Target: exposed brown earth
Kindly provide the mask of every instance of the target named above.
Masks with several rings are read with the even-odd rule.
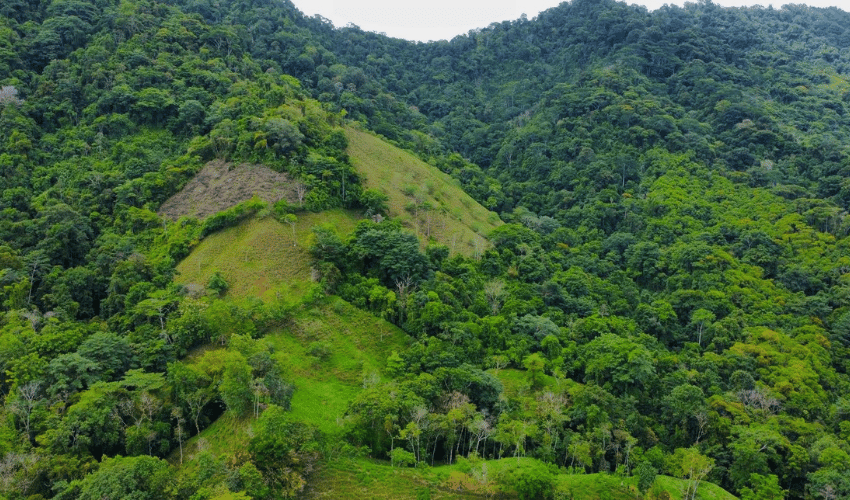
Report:
[[[207,164],[182,190],[167,200],[159,209],[159,215],[175,220],[185,216],[191,216],[201,220],[256,196],[271,204],[284,198],[291,203],[297,202],[295,183],[289,176],[261,165],[247,164],[234,165],[220,160],[216,160]]]

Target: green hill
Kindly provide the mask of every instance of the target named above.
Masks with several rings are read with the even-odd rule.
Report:
[[[332,297],[301,308],[287,321],[286,325],[266,334],[261,341],[272,348],[274,361],[278,364],[285,380],[294,386],[289,417],[293,421],[316,426],[322,433],[334,440],[340,439],[343,419],[349,403],[364,386],[386,379],[386,361],[392,352],[404,350],[410,339],[394,325],[352,306],[339,298]],[[191,457],[205,449],[224,459],[244,449],[251,438],[254,419],[226,413],[199,434],[186,443],[186,453]],[[204,358],[215,359],[223,349],[211,348],[195,354],[187,361],[192,365],[210,362]],[[184,468],[188,471],[194,471],[198,465],[190,459]],[[179,457],[176,452],[170,456],[175,463]]]
[[[317,214],[307,213],[299,215],[293,227],[279,222],[272,217],[253,218],[204,238],[183,261],[178,264],[176,281],[183,284],[205,285],[214,272],[219,272],[228,284],[228,295],[233,298],[259,297],[268,300],[281,291],[280,287],[288,288],[291,293],[300,294],[311,280],[311,259],[308,253],[308,240],[313,226],[326,223],[331,224],[344,234],[353,230],[359,217],[353,211],[333,210]]]
[[[409,152],[401,149],[370,133],[347,126],[345,132],[349,142],[347,150],[353,165],[364,178],[364,186],[384,193],[389,199],[390,215],[401,220],[404,226],[415,232],[424,241],[433,240],[448,246],[451,252],[459,252],[465,255],[480,254],[488,245],[484,237],[501,223],[498,215],[487,210],[463,191],[458,182],[436,168],[420,160]]]
[[[345,131],[349,143],[348,151],[353,165],[365,179],[364,187],[380,190],[388,197],[389,215],[400,220],[407,229],[416,233],[422,242],[434,241],[447,246],[450,251],[468,255],[479,254],[490,245],[484,236],[502,223],[497,215],[481,206],[460,188],[455,180],[407,152],[369,133],[346,126]],[[254,296],[266,299],[283,284],[295,292],[311,280],[310,258],[307,253],[308,239],[313,226],[323,224],[332,225],[342,236],[352,231],[361,214],[354,211],[333,210],[318,213],[300,212],[293,227],[279,222],[272,217],[252,218],[235,226],[214,233],[204,238],[190,254],[178,264],[176,281],[183,284],[205,285],[213,273],[219,272],[229,285],[229,296],[237,299]],[[224,171],[215,182],[231,185],[251,184],[225,197],[232,204],[247,200],[252,193],[269,188],[277,180],[268,168],[253,167],[259,174],[244,166]],[[208,178],[211,166],[207,166],[187,187],[168,201],[169,208],[179,202],[188,207],[195,207],[211,197]],[[172,209],[176,215],[185,215],[186,209]]]
[[[288,0],[8,0],[0,6],[0,499],[214,499],[219,498],[488,496],[493,479],[507,498],[631,498],[637,470],[645,483],[658,470],[653,500],[682,497],[682,479],[694,474],[742,497],[805,499],[850,498],[850,24],[850,14],[838,8],[723,8],[707,0],[652,10],[614,0],[569,0],[530,19],[500,22],[441,43],[411,43],[301,15]],[[384,195],[393,221],[363,222],[382,207]],[[703,496],[729,498],[704,481]]]

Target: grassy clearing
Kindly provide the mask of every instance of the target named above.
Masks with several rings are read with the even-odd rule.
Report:
[[[235,450],[246,450],[251,437],[251,425],[254,420],[250,417],[238,418],[227,412],[213,422],[199,434],[186,441],[183,446],[184,459],[180,469],[190,472],[199,466],[194,459],[200,452],[207,451],[218,457],[232,456]],[[175,449],[167,459],[173,464],[180,464],[180,454],[179,449]]]
[[[180,283],[205,285],[215,271],[219,271],[229,285],[228,298],[239,299],[254,296],[267,301],[275,298],[275,294],[301,296],[307,288],[310,278],[311,259],[307,251],[307,241],[313,226],[326,223],[331,224],[342,234],[353,231],[358,219],[357,213],[350,211],[332,210],[328,212],[300,214],[294,228],[295,237],[293,241],[293,228],[270,217],[252,219],[235,226],[212,234],[199,243],[192,253],[177,266],[178,275],[174,281]]]
[[[299,421],[314,423],[324,432],[333,433],[339,429],[339,422],[350,402],[360,390],[365,380],[378,380],[382,376],[387,358],[393,350],[403,350],[409,338],[396,327],[337,298],[331,298],[298,312],[287,328],[267,335],[264,340],[272,345],[285,376],[296,388],[292,402],[292,417]],[[331,224],[342,234],[353,230],[359,218],[353,211],[334,210],[318,214],[301,214],[295,226],[294,246],[292,228],[269,217],[253,219],[211,235],[202,241],[178,267],[178,282],[205,284],[214,271],[219,271],[229,284],[228,299],[239,300],[253,296],[269,301],[301,297],[310,287],[310,258],[307,252],[307,239],[314,224]],[[224,456],[245,448],[249,439],[251,419],[236,419],[226,413],[185,445],[187,458],[199,450],[198,443],[214,454]],[[216,346],[205,346],[194,351],[184,360],[190,363],[202,357],[205,352],[221,348]],[[175,452],[171,461],[178,461],[179,454]]]
[[[361,389],[365,380],[374,382],[383,376],[387,357],[394,351],[403,350],[409,339],[402,331],[390,324],[356,308],[336,297],[330,297],[325,301],[298,312],[288,328],[267,335],[263,340],[274,348],[276,358],[282,369],[284,377],[296,387],[291,404],[291,417],[297,421],[314,424],[324,433],[334,435],[340,430],[340,423],[349,404]],[[188,458],[202,447],[219,456],[227,456],[246,449],[250,438],[251,418],[236,419],[227,412],[186,444],[184,452]],[[203,356],[200,350],[195,356],[187,358],[188,363]],[[172,463],[179,460],[179,451],[171,456]],[[321,345],[320,356],[315,355],[317,343]],[[187,460],[185,467],[192,467],[191,461]],[[203,445],[198,447],[199,439]]]
[[[387,463],[365,459],[340,459],[326,464],[311,477],[307,491],[302,496],[305,500],[354,498],[373,499],[407,499],[428,498],[432,500],[445,499],[479,499],[483,497],[473,492],[457,491],[447,486],[434,469],[391,468]],[[430,495],[418,497],[426,491]],[[443,475],[448,476],[449,471],[445,470]]]
[[[360,310],[337,297],[330,297],[327,303],[302,311],[295,319],[290,336],[302,345],[308,347],[313,344],[325,344],[329,351],[324,360],[319,362],[323,371],[322,376],[332,376],[350,384],[362,384],[362,374],[383,374],[386,360],[393,350],[402,350],[410,339],[395,326],[369,313]],[[303,372],[313,374],[317,361],[315,357],[297,355],[288,361],[294,366],[307,363],[313,363]]]
[[[364,458],[356,459],[341,459],[325,464],[313,477],[304,498],[309,499],[339,498],[402,499],[416,499],[421,490],[428,490],[432,499],[453,498],[500,498],[515,498],[507,495],[498,496],[495,490],[497,477],[503,469],[510,468],[530,459],[518,458],[484,461],[472,466],[478,473],[470,474],[470,465],[457,464],[432,468],[393,468],[388,463]],[[555,477],[554,490],[556,499],[586,500],[640,500],[644,498],[638,491],[636,478],[602,474],[571,474],[561,473]],[[667,490],[672,500],[681,500],[685,481],[666,476],[658,476],[655,485],[656,491]],[[734,496],[714,484],[702,482],[697,495],[697,500],[737,500]],[[486,467],[487,474],[481,475],[482,466]]]
[[[657,476],[655,486],[669,493],[671,500],[682,500],[686,485],[685,481],[667,476]],[[697,491],[697,500],[736,500],[736,497],[713,483],[701,482]]]
[[[531,385],[527,371],[523,370],[509,368],[500,370],[492,369],[487,371],[498,378],[503,385],[505,395],[509,397],[515,397],[528,394],[531,389]],[[559,380],[545,374],[541,374],[541,378],[543,383],[543,388],[550,389],[554,389],[558,387]],[[563,379],[559,382],[563,383]]]
[[[562,474],[557,477],[555,487],[557,494],[564,498],[584,499],[629,500],[637,500],[642,498],[636,486],[636,480],[632,478],[626,478],[603,474],[570,475]]]
[[[347,127],[345,131],[349,142],[348,153],[354,166],[365,179],[365,187],[381,191],[389,197],[390,215],[401,220],[402,224],[417,233],[421,240],[426,241],[430,239],[448,246],[451,251],[471,255],[484,250],[488,244],[483,237],[502,223],[497,215],[480,205],[464,192],[452,178],[406,151],[400,149],[366,132]]]
[[[640,493],[637,487],[637,477],[621,477],[613,475],[603,474],[569,475],[564,474],[558,476],[556,483],[556,492],[560,492],[564,498],[573,498],[577,500],[603,499],[608,500],[640,500],[644,498]],[[687,483],[683,480],[667,476],[658,475],[651,492],[667,491],[671,500],[681,500]],[[706,482],[701,482],[696,496],[697,500],[736,500],[737,498],[716,485]]]
[[[292,402],[292,417],[297,420],[316,424],[323,432],[332,433],[339,429],[339,423],[350,402],[366,383],[372,383],[383,378],[387,358],[393,350],[402,351],[409,340],[406,335],[394,326],[354,307],[339,298],[332,297],[325,303],[302,311],[296,316],[290,329],[265,337],[275,349],[277,358],[286,376],[297,387]]]

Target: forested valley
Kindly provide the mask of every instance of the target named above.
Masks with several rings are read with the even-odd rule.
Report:
[[[850,499],[850,14],[834,7],[723,8],[707,0],[650,11],[613,0],[570,0],[535,17],[493,24],[446,41],[414,43],[304,15],[287,0],[3,0],[0,11],[0,499],[516,498],[521,499]]]

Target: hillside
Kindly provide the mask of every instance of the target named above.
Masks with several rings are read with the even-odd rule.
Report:
[[[189,216],[202,219],[256,197],[271,205],[282,199],[293,204],[298,204],[298,196],[296,190],[296,182],[288,176],[261,165],[234,165],[218,160],[205,165],[181,190],[163,203],[157,212],[160,216],[175,220],[185,216]]]
[[[362,459],[345,459],[332,463],[318,473],[314,486],[305,493],[304,498],[317,499],[361,496],[376,499],[419,499],[427,493],[433,499],[472,499],[494,497],[498,498],[499,492],[495,478],[506,469],[520,468],[534,463],[526,459],[507,458],[500,460],[463,462],[455,466],[421,470],[394,467]],[[645,497],[637,489],[635,478],[619,478],[603,474],[587,474],[573,475],[561,473],[555,476],[554,498],[570,498],[576,500],[596,500],[604,497],[613,500],[639,500]],[[685,481],[665,476],[657,476],[651,495],[662,495],[665,491],[674,500],[682,500],[687,486]],[[714,485],[706,484],[697,492],[695,500],[735,500],[735,497]],[[502,491],[503,496],[514,492]]]
[[[311,262],[308,250],[312,226],[320,224],[334,224],[343,234],[352,231],[359,217],[355,213],[338,210],[337,211],[301,215],[293,226],[279,222],[271,217],[249,220],[205,238],[188,256],[177,265],[176,283],[204,286],[217,271],[228,284],[228,297],[239,299],[257,297],[267,300],[287,289],[287,293],[300,294],[311,281]]]
[[[497,215],[483,207],[462,190],[458,183],[442,172],[418,159],[409,152],[400,149],[366,132],[348,127],[345,132],[349,143],[347,151],[354,167],[364,179],[364,186],[381,192],[388,197],[389,215],[400,220],[404,226],[414,231],[424,241],[433,240],[447,246],[451,253],[459,252],[465,255],[480,255],[488,246],[486,235],[501,223]]]
[[[613,0],[570,0],[533,18],[497,23],[444,42],[417,45],[300,14],[288,0],[60,0],[29,2],[0,3],[0,499],[182,499],[368,496],[499,495],[506,498],[716,498],[820,500],[850,497],[850,121],[850,14],[834,7],[726,8],[704,1],[652,11]]]

